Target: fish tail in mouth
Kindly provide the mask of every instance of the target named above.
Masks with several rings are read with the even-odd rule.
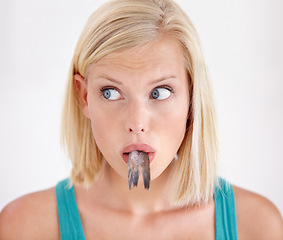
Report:
[[[133,187],[136,187],[138,183],[140,169],[142,173],[144,184],[144,188],[149,190],[150,186],[150,167],[148,153],[140,151],[134,151],[129,153],[128,164],[128,179],[129,189],[131,190],[133,184]]]

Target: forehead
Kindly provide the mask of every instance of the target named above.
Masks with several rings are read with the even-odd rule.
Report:
[[[97,62],[90,66],[89,70],[94,69],[97,71],[110,70],[119,68],[122,72],[122,70],[131,71],[145,71],[150,69],[157,68],[170,69],[178,67],[185,67],[185,63],[184,58],[181,47],[177,40],[172,39],[168,38],[162,38],[150,43],[123,50],[118,52],[114,52],[109,54],[105,56]]]

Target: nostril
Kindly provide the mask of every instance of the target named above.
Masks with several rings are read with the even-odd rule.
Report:
[[[139,127],[135,128],[129,128],[129,132],[140,133],[141,132],[145,132],[144,128],[140,128]]]

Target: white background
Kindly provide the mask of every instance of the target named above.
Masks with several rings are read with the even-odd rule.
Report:
[[[283,214],[283,158],[282,154],[283,144],[283,79],[282,75],[283,59],[283,28],[282,1],[268,0],[179,0],[178,2],[190,16],[199,32],[211,75],[217,108],[221,149],[221,174],[234,184],[265,196],[273,202]],[[98,5],[105,1],[43,0],[0,0],[0,24],[1,29],[0,46],[0,193],[0,210],[10,201],[24,194],[53,186],[60,180],[68,176],[70,165],[60,145],[60,117],[65,84],[69,65],[77,39],[88,17]]]

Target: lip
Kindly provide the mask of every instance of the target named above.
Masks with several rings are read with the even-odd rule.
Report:
[[[130,154],[126,154],[135,151],[142,151],[148,153],[148,155],[150,163],[153,161],[155,154],[155,150],[150,146],[146,144],[132,144],[127,146],[121,151],[121,155],[124,161],[128,164],[128,155]]]

